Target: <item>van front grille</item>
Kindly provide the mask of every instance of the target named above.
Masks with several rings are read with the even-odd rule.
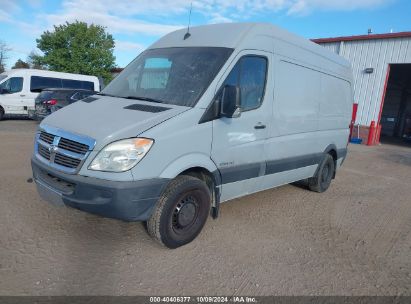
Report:
[[[57,164],[70,168],[78,168],[76,167],[80,164],[81,160],[79,159],[74,158],[57,153],[56,153],[54,161]]]
[[[38,148],[38,153],[44,158],[48,160],[50,160],[50,153],[48,149],[42,145],[39,145]]]
[[[85,144],[79,143],[65,138],[61,138],[58,144],[58,147],[64,149],[69,150],[69,151],[84,155],[89,150],[89,146]]]
[[[87,137],[83,137],[78,135],[73,135],[67,132],[54,129],[50,131],[43,130],[38,134],[36,142],[36,148],[35,150],[37,158],[51,166],[62,171],[72,174],[76,173],[86,159],[90,152],[94,147],[95,141]]]
[[[48,144],[52,144],[55,136],[52,134],[50,134],[46,132],[42,131],[40,134],[40,139]]]

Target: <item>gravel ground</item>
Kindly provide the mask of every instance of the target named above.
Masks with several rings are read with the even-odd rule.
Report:
[[[36,123],[28,120],[0,121],[0,295],[232,295],[411,295],[411,200],[410,195],[411,173],[411,148],[386,145],[370,148],[351,144],[346,162],[327,192],[318,194],[290,185],[248,196],[222,205],[220,218],[216,221],[210,218],[200,236],[191,244],[175,250],[165,249],[150,239],[141,223],[129,223],[102,218],[71,209],[54,207],[41,200],[37,194],[34,185],[25,182],[31,175],[29,162]]]

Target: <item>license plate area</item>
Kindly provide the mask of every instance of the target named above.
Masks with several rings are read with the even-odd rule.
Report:
[[[36,184],[38,192],[41,198],[46,201],[54,205],[59,206],[64,206],[64,203],[62,198],[62,194],[53,189],[40,180],[36,180]]]

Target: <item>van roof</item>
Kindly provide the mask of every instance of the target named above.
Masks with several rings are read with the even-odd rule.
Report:
[[[48,91],[53,91],[57,92],[57,91],[61,92],[62,90],[62,92],[67,91],[75,91],[84,92],[82,91],[89,92],[94,92],[98,93],[96,91],[92,90],[77,88],[46,88],[41,91],[41,92]]]
[[[350,66],[349,62],[343,58],[311,41],[280,28],[269,23],[226,23],[222,24],[217,24],[198,26],[190,28],[190,38],[184,39],[187,29],[185,28],[170,33],[160,39],[149,47],[149,49],[155,48],[178,47],[218,47],[237,48],[246,43],[248,39],[252,39],[256,35],[271,37],[275,39],[281,40],[296,46],[318,54],[326,58],[344,66]]]
[[[66,76],[64,77],[72,78],[74,74],[79,80],[89,80],[93,79],[93,81],[98,81],[98,78],[95,76],[79,74],[60,72],[44,70],[34,69],[12,69],[2,74],[9,76],[14,75],[34,75],[42,77],[61,77]]]
[[[187,39],[184,40],[184,36],[187,31],[186,28],[174,31],[164,36],[154,43],[150,48],[178,47],[191,46],[220,47],[235,48],[238,44],[245,33],[251,29],[256,24],[250,23],[226,23],[224,24],[214,24],[191,27],[190,32],[191,36]]]

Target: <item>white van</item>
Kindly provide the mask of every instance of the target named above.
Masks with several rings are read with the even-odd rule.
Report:
[[[84,89],[96,91],[100,91],[100,86],[98,78],[94,76],[56,72],[50,71],[31,69],[14,69],[0,74],[0,121],[6,115],[28,115],[34,111],[35,99],[41,90],[47,88],[63,88]]]
[[[311,42],[268,24],[243,23],[200,26],[191,29],[189,34],[181,30],[166,35],[141,54],[99,94],[86,98],[52,114],[43,120],[36,135],[32,164],[34,179],[41,197],[50,202],[109,217],[130,221],[146,221],[149,234],[169,248],[175,248],[190,242],[199,234],[209,215],[217,217],[220,203],[260,191],[300,180],[307,180],[309,189],[318,192],[326,191],[346,156],[353,99],[351,67],[345,59]]]

